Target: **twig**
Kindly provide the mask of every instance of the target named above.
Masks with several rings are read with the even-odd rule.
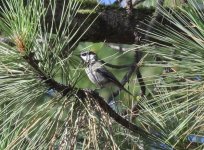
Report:
[[[135,52],[135,60],[133,64],[132,65],[129,70],[123,78],[121,82],[122,85],[125,85],[129,80],[135,70],[136,70],[137,66],[137,61],[138,63],[137,59],[136,61],[137,57]],[[129,23],[130,23],[132,28],[134,28],[134,24],[135,25],[133,18],[134,19],[133,13],[132,12],[133,8],[132,4],[132,0],[126,0],[127,4],[126,10],[127,8],[127,14],[129,18]],[[110,103],[113,99],[119,95],[120,91],[120,89],[119,89],[112,94],[110,96],[108,99],[108,103]]]
[[[152,20],[151,20],[146,33],[144,38],[146,41],[150,41],[149,40],[148,32],[149,34],[152,30],[154,26],[161,16],[160,13],[160,9],[163,5],[164,4],[164,0],[158,0],[157,3],[157,4],[154,16],[153,16]],[[142,75],[139,70],[138,68],[138,71],[136,73],[138,81],[140,85],[141,91],[141,96],[144,96],[146,91],[145,83],[142,77]],[[141,58],[141,56],[137,56],[139,57],[138,60],[142,59]],[[139,54],[139,52],[135,52],[138,53],[138,55],[142,55],[141,53]]]
[[[161,16],[160,13],[160,11],[159,10],[164,3],[164,0],[158,0],[157,5],[154,16],[153,16],[152,20],[151,20],[146,33],[144,39],[144,40],[149,41],[149,38],[148,33],[150,33],[152,31],[153,27]],[[136,72],[136,74],[140,87],[141,91],[141,95],[142,97],[145,96],[146,92],[146,88],[145,83],[142,77],[142,75],[139,69],[139,67]],[[138,107],[138,104],[134,104],[136,105],[133,105],[132,112],[133,116],[132,114],[131,120],[134,120],[137,115],[136,115],[139,111],[140,107]],[[138,55],[142,55],[142,53],[141,52],[137,52],[137,51],[135,52],[139,54],[137,54],[138,56],[137,61],[138,60],[142,59],[140,58],[142,57]]]
[[[127,83],[134,72],[138,67],[137,65],[137,61],[135,61],[130,68],[129,70],[123,78],[121,82],[122,85],[125,85]],[[110,103],[113,99],[113,98],[117,97],[120,93],[120,89],[116,91],[108,98],[108,103]],[[135,56],[135,60],[136,60],[136,54]]]
[[[157,3],[156,9],[154,14],[149,24],[145,35],[144,40],[148,41],[150,38],[148,35],[148,33],[150,33],[153,29],[153,28],[158,20],[159,20],[161,16],[160,12],[160,8],[163,6],[164,2],[164,0],[158,0]]]
[[[139,67],[136,71],[136,74],[138,82],[140,86],[141,92],[141,96],[145,96],[146,90],[145,82],[144,81],[141,73],[139,69]],[[139,56],[143,54],[142,53],[141,51],[136,51],[136,56],[139,58],[135,59],[140,61],[142,57],[143,56]],[[137,63],[139,63],[138,61]]]
[[[132,66],[132,64],[124,65],[115,65],[104,62],[106,61],[101,60],[102,64],[103,64],[109,67],[117,69],[121,69],[128,68]]]

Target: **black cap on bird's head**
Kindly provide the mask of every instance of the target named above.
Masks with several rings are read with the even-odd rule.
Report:
[[[96,53],[95,53],[92,51],[85,51],[87,52],[82,52],[81,51],[80,56],[84,62],[89,63],[93,62],[97,60],[97,56]]]

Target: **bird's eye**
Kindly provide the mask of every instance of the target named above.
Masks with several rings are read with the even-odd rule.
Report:
[[[86,53],[83,53],[80,55],[85,56],[86,56]]]

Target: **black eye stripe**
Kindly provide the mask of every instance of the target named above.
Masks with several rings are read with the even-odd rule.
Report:
[[[81,56],[92,55],[96,55],[94,52],[91,51],[87,52],[81,53]]]

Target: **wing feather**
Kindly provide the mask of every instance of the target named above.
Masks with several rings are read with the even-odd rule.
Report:
[[[96,69],[96,72],[100,73],[100,74],[113,83],[121,89],[125,91],[131,95],[133,95],[125,88],[124,87],[117,79],[114,75],[105,68],[103,67],[104,68]]]

